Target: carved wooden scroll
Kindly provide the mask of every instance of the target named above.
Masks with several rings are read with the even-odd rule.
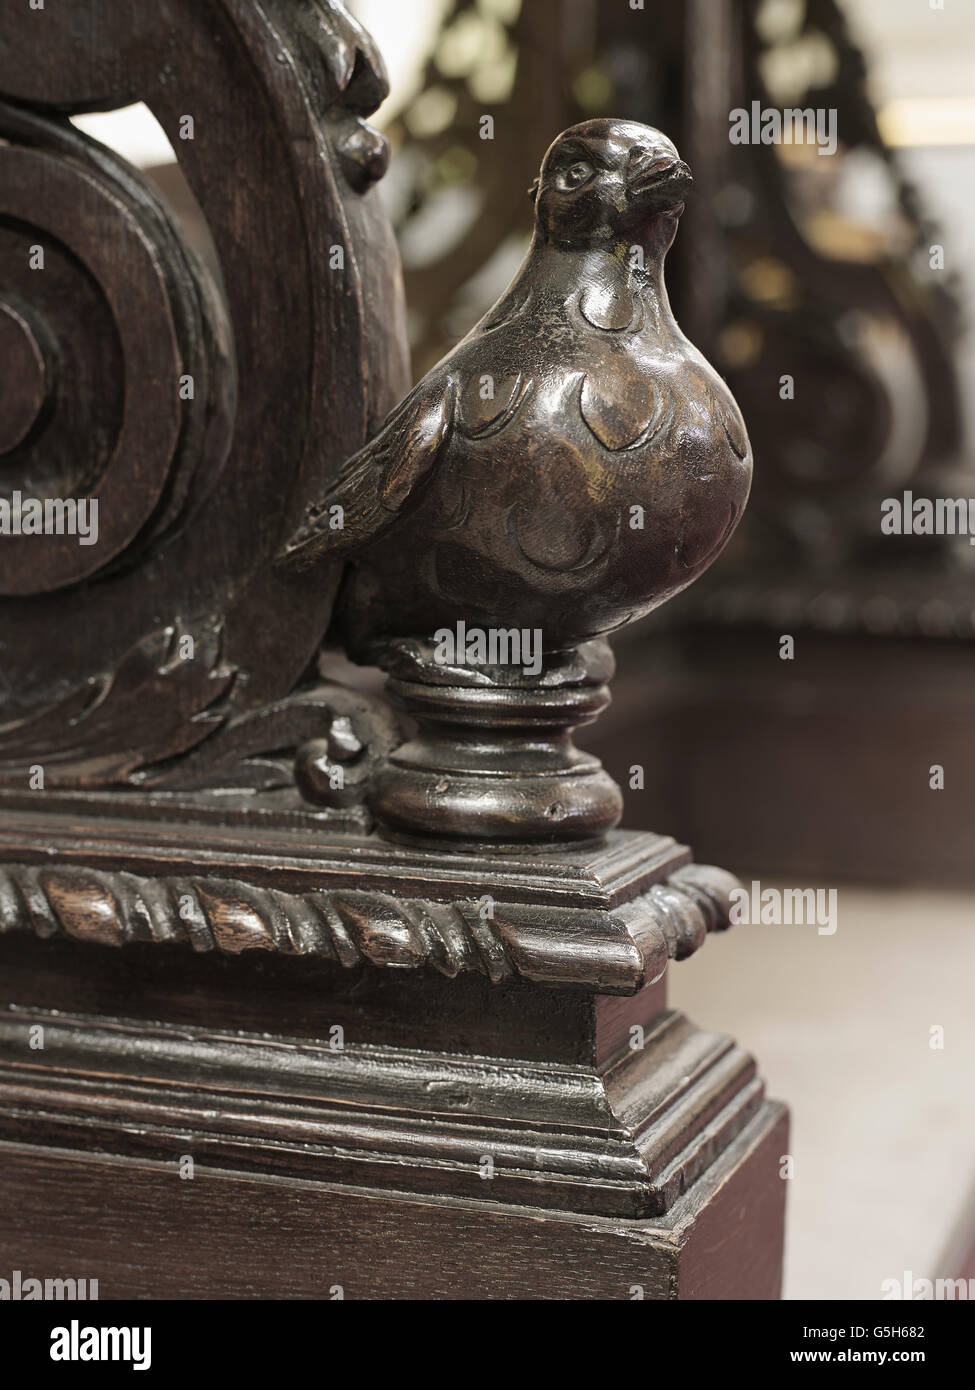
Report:
[[[312,499],[378,424],[407,384],[397,257],[373,187],[386,166],[386,143],[364,120],[386,93],[384,69],[371,41],[338,5],[174,0],[146,7],[119,0],[80,0],[69,7],[6,7],[0,47],[0,333],[4,362],[0,431],[3,499],[16,529],[30,502],[97,509],[97,538],[83,544],[78,534],[0,536],[0,634],[4,672],[0,779],[9,789],[26,789],[32,766],[41,765],[46,788],[281,784],[281,769],[261,756],[296,746],[330,722],[318,695],[291,697],[317,652],[332,601],[332,589],[286,576],[268,562]],[[67,123],[69,113],[123,106],[141,99],[164,127],[207,222],[220,265],[216,276],[200,263],[172,215],[140,174]]]

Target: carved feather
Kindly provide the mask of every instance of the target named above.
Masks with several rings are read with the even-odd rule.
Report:
[[[281,555],[284,564],[302,569],[325,556],[337,556],[377,539],[397,518],[408,501],[414,501],[420,484],[427,479],[450,439],[454,423],[454,389],[450,378],[427,379],[390,415],[379,433],[345,463],[330,491],[310,511],[303,527]]]

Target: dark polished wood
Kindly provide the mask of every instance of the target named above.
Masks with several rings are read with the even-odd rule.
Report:
[[[419,722],[421,735],[385,761],[370,801],[380,824],[397,834],[506,843],[592,837],[618,823],[623,801],[604,773],[574,749],[566,731],[599,715],[612,665],[601,638],[656,608],[692,583],[718,557],[740,520],[751,482],[751,448],[739,410],[721,378],[682,334],[670,309],[662,270],[694,179],[672,142],[658,130],[635,122],[599,119],[574,125],[550,144],[532,189],[536,225],[524,263],[507,290],[460,343],[429,372],[314,506],[284,553],[286,566],[332,573],[336,562],[351,557],[339,603],[339,629],[352,656],[391,671],[391,696]]]
[[[195,1024],[97,1022],[23,1004],[0,1018],[0,1135],[30,1144],[42,1117],[46,1143],[125,1156],[159,1158],[191,1152],[206,1166],[340,1182],[362,1187],[472,1197],[489,1192],[500,1202],[634,1219],[661,1216],[762,1108],[763,1090],[751,1058],[727,1039],[700,1030],[663,1006],[663,990],[652,986],[624,1008],[593,996],[576,1013],[588,1057],[561,1061],[555,1040],[528,1045],[543,1061],[517,1057],[515,1012],[533,1010],[549,1029],[559,1007],[516,983],[498,990],[482,981],[464,991],[470,1014],[463,1054],[430,1050],[439,1030],[423,1026],[446,990],[441,981],[417,981],[400,1002],[411,1011],[415,1048],[385,1045],[387,999],[371,1002],[368,981],[352,1011],[342,1002],[330,1011],[329,998],[347,986],[332,971],[312,975],[321,993],[322,1042],[219,1031],[205,1008]],[[630,1047],[632,1029],[640,1030],[640,1048]],[[29,1047],[30,1036],[43,1038],[43,1049]],[[266,989],[275,976],[264,972],[259,984]],[[489,1015],[486,1028],[475,1017],[482,1010]],[[488,1058],[491,1045],[508,1055]]]
[[[270,1273],[300,1211],[315,1223],[317,1250],[349,1297],[621,1298],[776,1297],[778,1292],[784,1195],[778,1164],[788,1147],[784,1111],[766,1100],[752,1060],[728,1039],[706,1033],[666,1007],[662,980],[626,1000],[509,980],[418,978],[363,962],[348,981],[338,966],[271,956],[201,958],[188,973],[178,952],[142,946],[118,950],[61,940],[23,944],[0,938],[3,977],[20,1002],[0,1015],[0,1128],[5,1194],[16,1195],[21,1171],[36,1171],[33,1201],[4,1204],[0,1234],[17,1267],[43,1271],[52,1256],[47,1221],[56,1219],[62,1249],[102,1283],[102,1295],[316,1297],[301,1240],[287,1279]],[[234,1260],[197,1253],[181,1275],[178,1237],[199,1201],[212,1209],[205,1225]],[[374,1250],[383,1235],[411,1258],[395,1277]],[[442,1282],[443,1240],[468,1242],[455,1256],[453,1292]],[[124,1213],[147,1236],[121,1250],[116,1231]],[[175,1190],[147,1224],[143,1203],[160,1200],[168,1182]],[[583,1265],[558,1271],[559,1249]],[[273,1213],[291,1211],[283,1230]]]
[[[333,0],[81,1],[70,10],[5,7],[0,54],[0,334],[15,368],[0,408],[5,487],[46,504],[66,495],[101,505],[98,542],[80,547],[74,534],[0,536],[0,638],[7,661],[0,740],[0,1249],[34,1274],[71,1258],[102,1282],[101,1297],[308,1297],[437,1298],[777,1297],[781,1262],[786,1122],[745,1050],[666,1008],[665,971],[727,926],[734,879],[663,834],[618,831],[620,790],[570,735],[605,707],[613,664],[604,636],[683,589],[715,559],[740,518],[750,484],[750,445],[732,396],[671,317],[661,272],[692,178],[667,137],[647,126],[600,119],[555,138],[534,189],[537,229],[523,272],[489,318],[408,396],[398,255],[376,190],[389,150],[365,119],[386,94],[381,60],[368,37]],[[145,100],[169,136],[202,218],[196,249],[158,192],[114,154],[75,132],[66,114]],[[442,656],[442,626],[530,633],[533,651]],[[334,645],[386,668],[389,701],[350,667],[337,679]]]
[[[674,649],[655,620],[619,648],[613,708],[578,740],[618,776],[638,760],[660,780],[627,802],[627,822],[675,830],[708,858],[737,863],[758,851],[765,874],[820,873],[886,883],[972,881],[970,740],[964,711],[974,703],[961,674],[975,637],[975,610],[966,536],[880,536],[881,502],[909,487],[916,498],[971,497],[971,441],[966,438],[960,347],[964,286],[937,188],[914,184],[911,161],[885,143],[871,86],[872,60],[841,0],[807,0],[770,24],[764,0],[681,0],[645,8],[564,0],[533,0],[503,19],[505,44],[518,58],[511,89],[493,105],[497,138],[480,139],[469,72],[455,72],[432,51],[423,84],[390,130],[413,177],[397,208],[419,362],[424,370],[454,344],[475,285],[488,301],[500,287],[490,277],[514,238],[530,233],[529,209],[506,184],[530,180],[531,139],[608,110],[667,130],[694,171],[695,192],[666,266],[669,294],[682,329],[726,378],[744,414],[758,465],[748,511],[719,567],[660,615],[675,627],[700,628]],[[773,79],[805,44],[822,56],[816,71],[798,72],[786,106],[835,113],[839,147],[828,159],[779,144],[732,144],[728,114],[784,105]],[[920,665],[945,686],[945,699],[928,704],[954,775],[945,795],[917,800],[914,781],[872,753],[881,733],[919,766],[927,740],[908,698],[896,705]],[[478,213],[470,235],[447,240],[437,256],[419,233],[439,201],[457,196],[457,184]],[[765,660],[785,631],[797,638],[811,716],[781,708],[800,683]],[[871,168],[877,215],[864,220],[835,192],[857,178],[853,163]],[[754,789],[743,817],[722,816],[720,796],[699,794],[702,783],[738,786],[743,774]],[[821,787],[843,779],[864,789],[857,823],[844,822]],[[702,699],[706,675],[690,666],[712,639],[720,651],[738,648]],[[427,130],[421,116],[431,88],[455,103],[450,123]],[[628,756],[650,713],[666,721],[645,759]],[[796,798],[770,768],[781,755],[813,795]],[[448,25],[477,24],[478,0],[451,0]],[[553,61],[548,34],[561,34],[561,62]]]
[[[147,6],[128,0],[80,0],[69,7],[4,4],[0,45],[0,318],[19,364],[0,416],[1,497],[98,498],[98,542],[83,546],[71,535],[0,536],[0,628],[4,666],[0,785],[24,789],[32,763],[44,762],[46,788],[239,785],[250,791],[293,787],[295,754],[338,717],[305,680],[327,623],[334,591],[286,576],[269,562],[323,485],[376,428],[409,384],[398,255],[374,185],[384,168],[386,141],[365,120],[387,91],[383,64],[371,40],[339,5],[247,0],[169,0]],[[67,123],[66,115],[142,101],[167,134],[214,246],[215,269],[194,252],[172,212],[139,172]],[[44,253],[43,269],[31,268],[34,246]]]
[[[181,1181],[175,1165],[93,1158],[0,1144],[5,1202],[0,1222],[4,1248],[37,1277],[61,1277],[70,1267],[99,1280],[99,1297],[438,1300],[576,1299],[580,1300],[771,1299],[779,1297],[784,1189],[776,1174],[786,1138],[783,1113],[771,1106],[724,1154],[660,1222],[622,1224],[605,1220],[440,1199],[413,1199],[315,1183],[237,1175],[202,1167],[193,1180]]]

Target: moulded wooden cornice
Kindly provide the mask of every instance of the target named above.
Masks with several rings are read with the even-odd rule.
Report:
[[[692,954],[711,931],[725,929],[735,877],[717,868],[692,864],[689,851],[668,837],[618,832],[601,848],[564,855],[446,855],[393,845],[373,837],[321,839],[286,833],[256,835],[238,827],[208,838],[205,848],[184,828],[74,820],[70,825],[25,815],[0,822],[0,932],[23,930],[116,948],[135,943],[171,944],[232,955],[259,951],[318,958],[348,968],[364,965],[432,970],[450,978],[477,971],[496,983],[516,976],[540,984],[632,995],[662,976],[668,961]]]

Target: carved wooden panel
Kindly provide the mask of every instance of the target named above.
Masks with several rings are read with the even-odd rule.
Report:
[[[28,763],[43,763],[47,788],[128,784],[165,775],[169,761],[204,744],[206,765],[225,764],[301,740],[301,712],[285,701],[312,660],[328,620],[334,587],[281,574],[268,560],[339,465],[375,428],[408,383],[397,256],[372,186],[385,169],[387,145],[364,121],[386,92],[382,63],[371,41],[340,7],[328,3],[170,0],[146,7],[120,0],[80,0],[70,6],[5,7],[0,56],[0,342],[11,365],[0,404],[3,499],[97,501],[98,541],[84,545],[73,535],[7,535],[0,549],[0,624],[6,705],[0,742],[0,777],[9,787],[25,787]],[[216,276],[200,262],[169,211],[138,172],[67,123],[69,113],[118,107],[143,100],[168,136],[208,225],[220,266]],[[262,706],[261,729],[238,722]]]
[[[170,1289],[173,1231],[192,1243],[192,1207],[145,1225],[143,1173],[195,1156],[203,1190],[217,1171],[244,1212],[256,1180],[329,1193],[306,1209],[331,1258],[361,1263],[367,1296],[391,1291],[374,1242],[387,1229],[408,1261],[405,1291],[440,1296],[443,1237],[464,1229],[495,1251],[524,1235],[523,1207],[563,1261],[578,1252],[591,1274],[551,1280],[553,1297],[643,1280],[651,1298],[777,1291],[784,1195],[769,1165],[785,1125],[746,1051],[665,1008],[665,971],[728,925],[735,881],[666,836],[620,832],[621,791],[570,735],[605,709],[613,661],[605,636],[683,590],[719,556],[747,502],[752,462],[747,432],[730,392],[672,318],[662,272],[694,179],[669,137],[650,126],[608,118],[549,133],[533,198],[535,227],[522,270],[486,318],[408,394],[398,256],[374,186],[386,168],[387,144],[364,121],[386,91],[381,62],[369,40],[334,0],[83,0],[9,12],[0,36],[0,346],[12,368],[0,387],[0,501],[16,534],[0,535],[0,642],[6,658],[0,741],[0,1139],[12,1157],[0,1179],[0,1239],[23,1269],[48,1260],[50,1222],[60,1223],[59,1181],[90,1211],[93,1272],[113,1294]],[[72,127],[69,114],[144,101],[169,136],[215,252],[204,263],[147,180]],[[125,1179],[125,1220],[158,1233],[120,1275],[101,1165],[106,1154]],[[243,1265],[274,1263],[291,1235],[265,1205],[259,1252],[221,1207],[221,1239]],[[389,701],[338,683],[324,639],[386,667]],[[25,518],[71,503],[99,535],[35,534]],[[196,1295],[268,1286],[211,1268],[184,1286]],[[504,1286],[463,1249],[458,1288],[492,1297]],[[17,1155],[40,1151],[41,1196],[24,1211]],[[303,1267],[284,1292],[316,1291]],[[526,1264],[546,1273],[549,1254],[524,1252]]]

